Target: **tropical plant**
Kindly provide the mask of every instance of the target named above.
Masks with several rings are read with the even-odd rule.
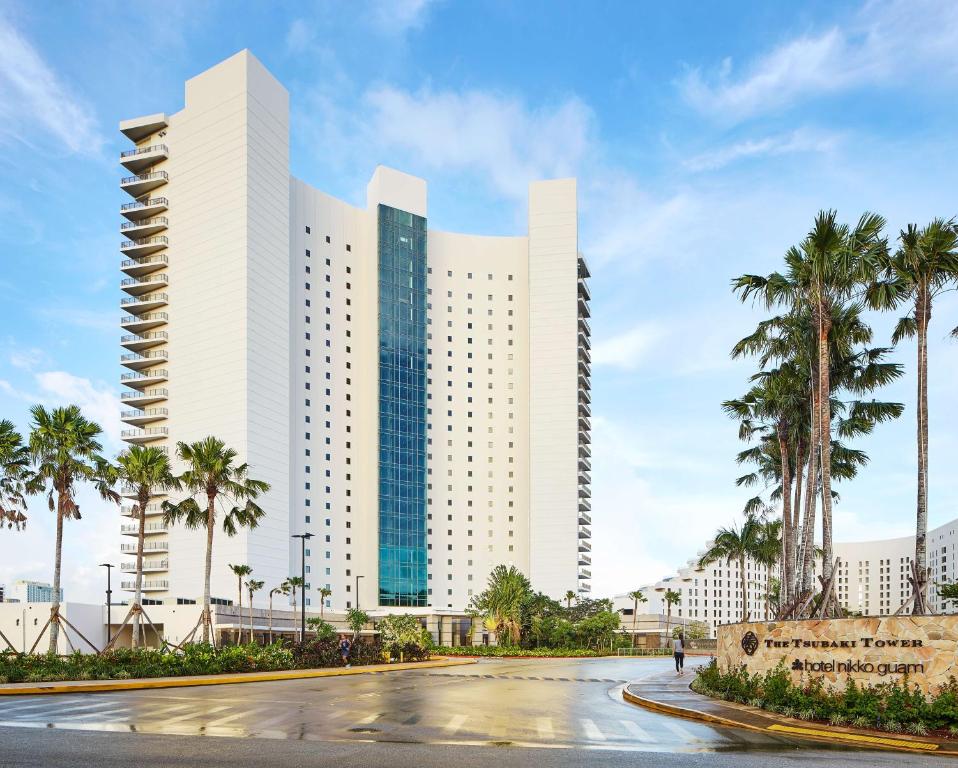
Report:
[[[644,595],[641,590],[635,590],[628,593],[628,597],[633,598],[633,619],[632,646],[636,646],[636,632],[638,609],[638,604],[647,602],[648,600]]]
[[[679,603],[681,600],[681,593],[678,591],[666,589],[664,596],[664,600],[667,606],[667,614],[666,637],[669,636],[672,606]]]
[[[351,608],[347,611],[346,620],[347,626],[353,631],[354,637],[357,637],[364,627],[371,620],[366,612],[358,608]]]
[[[910,305],[909,314],[899,320],[891,340],[897,345],[902,339],[917,337],[917,496],[915,565],[921,582],[915,585],[915,598],[912,608],[914,614],[929,612],[926,599],[928,472],[928,333],[934,299],[958,281],[958,231],[955,221],[937,218],[921,230],[913,223],[899,233],[900,247],[880,264],[879,278],[869,287],[868,296],[871,306],[881,309],[893,309],[905,303]]]
[[[26,526],[27,518],[27,505],[26,501],[27,487],[32,475],[30,469],[30,452],[28,446],[23,443],[23,438],[16,430],[12,422],[0,419],[0,530],[4,527],[20,529]]]
[[[474,595],[469,608],[476,615],[481,616],[491,630],[495,632],[498,643],[514,646],[520,643],[523,627],[526,622],[528,602],[533,594],[529,580],[523,573],[513,566],[497,565],[490,574],[486,589],[478,595]]]
[[[571,608],[572,601],[576,599],[576,592],[572,591],[573,590],[569,590],[565,593],[564,598],[566,601],[566,607]]]
[[[273,599],[276,594],[283,594],[288,595],[290,588],[288,581],[284,581],[284,582],[270,590],[268,594],[269,596],[269,633],[270,643],[273,643]]]
[[[35,473],[26,486],[29,493],[46,493],[49,510],[56,512],[56,531],[49,645],[49,654],[58,652],[63,526],[65,519],[80,519],[80,509],[75,499],[77,484],[86,482],[92,484],[101,498],[116,503],[120,497],[113,488],[116,478],[116,471],[100,454],[102,447],[97,440],[102,431],[98,424],[88,421],[82,414],[80,408],[74,405],[47,410],[43,405],[36,405],[30,410],[33,419],[29,442],[30,455],[35,467]]]
[[[431,644],[431,635],[420,623],[418,618],[409,614],[395,615],[391,614],[384,617],[377,622],[376,627],[379,632],[380,640],[384,650],[395,656],[403,652],[408,648],[428,648]]]
[[[320,611],[321,619],[324,615],[325,602],[332,594],[332,590],[327,586],[322,586],[318,591],[320,599]]]
[[[699,567],[705,567],[717,561],[724,561],[730,567],[733,560],[737,562],[739,571],[742,603],[741,621],[745,622],[749,619],[746,568],[746,559],[753,556],[757,550],[761,533],[761,523],[756,517],[748,515],[740,528],[734,524],[730,527],[719,529],[712,543],[699,561]]]
[[[249,606],[248,610],[250,623],[249,632],[249,641],[252,645],[254,641],[253,605],[254,593],[258,591],[264,587],[266,581],[260,580],[256,580],[250,579],[246,583],[249,599]]]
[[[295,616],[297,608],[297,589],[301,589],[303,593],[303,600],[305,606],[305,580],[301,577],[288,577],[284,583],[291,597],[292,610],[294,622],[295,624]]]
[[[306,619],[307,626],[316,634],[316,639],[322,641],[332,639],[336,633],[333,626],[320,617],[310,617]]]
[[[147,505],[154,494],[167,491],[176,487],[176,481],[172,473],[168,456],[164,451],[156,447],[133,445],[118,456],[116,471],[118,480],[126,484],[128,491],[135,494],[136,502],[132,509],[132,515],[137,519],[137,545],[135,567],[134,601],[132,608],[132,648],[139,648],[141,637],[141,623],[140,608],[142,603],[143,563]]]
[[[270,486],[266,482],[249,478],[247,464],[236,464],[237,453],[217,438],[211,436],[193,443],[178,442],[176,455],[187,465],[177,482],[191,495],[177,503],[164,502],[165,518],[170,525],[182,520],[188,529],[205,528],[207,537],[204,573],[203,611],[200,620],[203,626],[203,643],[209,643],[212,626],[210,607],[210,587],[214,533],[217,519],[217,506],[232,505],[229,509],[221,509],[222,527],[227,536],[234,536],[240,527],[255,528],[265,512],[254,502],[260,495],[268,491]],[[205,497],[205,509],[194,499],[198,495]]]
[[[766,570],[765,619],[768,620],[772,601],[771,590],[774,568],[780,562],[782,551],[782,539],[783,522],[779,519],[761,521],[754,552],[752,556],[757,565],[764,566]]]
[[[242,643],[242,624],[243,626],[242,612],[243,579],[252,574],[252,567],[242,564],[228,564],[229,568],[238,580],[238,599],[237,604],[238,628],[238,643]]]

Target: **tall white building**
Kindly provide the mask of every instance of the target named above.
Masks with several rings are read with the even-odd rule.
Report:
[[[531,183],[527,235],[488,238],[429,229],[426,181],[380,166],[367,186],[366,207],[352,207],[289,175],[288,92],[245,50],[187,82],[183,110],[123,121],[119,130],[136,145],[120,157],[129,174],[120,185],[133,199],[123,206],[123,365],[125,441],[166,447],[215,435],[237,450],[253,477],[270,482],[260,526],[232,537],[216,534],[212,594],[228,601],[237,585],[226,563],[246,563],[270,587],[300,572],[300,545],[290,536],[310,532],[305,558],[309,604],[317,605],[316,589],[331,588],[330,608],[395,606],[463,609],[496,564],[513,564],[529,575],[535,587],[555,596],[590,589],[590,342],[587,270],[578,249],[575,179]],[[171,602],[195,600],[202,591],[203,533],[163,525],[159,497],[151,502],[147,524],[147,597]],[[125,524],[123,553],[135,552],[136,523]]]

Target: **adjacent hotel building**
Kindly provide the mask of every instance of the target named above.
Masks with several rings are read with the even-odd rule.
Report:
[[[261,501],[265,516],[257,529],[215,537],[211,594],[225,601],[235,596],[236,581],[226,564],[246,563],[269,588],[300,572],[300,543],[290,536],[306,532],[307,603],[318,607],[317,589],[330,587],[329,607],[464,609],[496,564],[513,564],[529,575],[535,588],[555,596],[590,590],[590,347],[588,271],[578,248],[575,179],[533,182],[529,188],[528,233],[517,237],[487,237],[438,231],[429,227],[426,181],[380,165],[371,176],[364,207],[353,207],[289,175],[289,94],[255,57],[245,50],[187,82],[183,110],[125,120],[119,128],[131,145],[120,157],[128,201],[121,205],[123,438],[129,443],[157,445],[174,454],[175,444],[215,434],[273,488]],[[150,503],[147,520],[147,598],[168,603],[190,603],[201,594],[205,534],[163,524],[159,496]],[[131,572],[137,524],[122,523],[123,571]]]
[[[912,594],[908,577],[915,548],[914,535],[891,539],[835,544],[835,555],[841,560],[836,578],[836,588],[840,604],[851,612],[871,616],[893,615]],[[639,614],[666,614],[665,597],[667,589],[677,593],[681,598],[672,607],[673,616],[706,623],[713,637],[718,624],[738,622],[741,617],[741,590],[738,564],[719,561],[701,569],[697,561],[712,544],[708,544],[674,574],[656,583],[640,587],[648,602],[639,605]],[[929,593],[930,606],[937,613],[958,613],[958,603],[939,597],[936,585],[956,582],[958,574],[958,518],[928,532],[928,564],[932,572]],[[767,569],[748,558],[746,562],[747,608],[752,619],[765,619],[769,580],[778,578],[777,568],[770,574]],[[626,594],[617,594],[614,599],[615,609],[631,617],[634,601]]]

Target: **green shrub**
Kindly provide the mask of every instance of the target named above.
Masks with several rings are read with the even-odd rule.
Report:
[[[479,646],[438,647],[432,650],[436,655],[445,656],[515,657],[547,658],[554,657],[596,657],[609,655],[609,651],[584,648],[532,648],[526,649],[513,646]]]

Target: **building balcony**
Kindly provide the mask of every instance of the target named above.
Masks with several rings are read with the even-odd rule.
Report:
[[[586,581],[580,579],[577,589],[578,593],[591,594],[591,585]]]
[[[587,263],[582,253],[579,253],[577,261],[578,279],[587,279],[592,276],[588,268]]]
[[[160,162],[168,159],[169,155],[168,147],[164,144],[157,144],[148,146],[139,147],[121,152],[120,157],[120,164],[131,173],[139,174]]]
[[[125,348],[134,352],[139,352],[168,342],[168,335],[166,331],[155,331],[142,334],[129,334],[121,336],[121,345]]]
[[[143,372],[121,374],[121,383],[132,388],[140,389],[166,381],[168,377],[168,371],[165,369],[151,369]]]
[[[591,449],[590,444],[584,443],[580,440],[578,447],[578,453],[579,457],[591,458]]]
[[[144,542],[143,550],[145,554],[161,553],[165,553],[169,551],[169,545],[168,541],[159,540],[157,541],[148,541]],[[120,543],[120,553],[137,553],[137,543]]]
[[[123,391],[120,395],[120,399],[122,403],[138,406],[144,406],[166,401],[168,397],[168,390],[164,388],[157,388],[153,389],[140,391]]]
[[[591,544],[589,540],[584,538],[580,538],[578,542],[578,551],[581,553],[591,552]]]
[[[121,121],[119,125],[120,132],[135,144],[164,129],[168,126],[166,115],[162,113],[158,113],[150,115],[138,117],[127,120]]]
[[[158,503],[151,503],[146,505],[144,517],[158,516],[163,514],[162,504]],[[121,515],[125,517],[136,519],[137,515],[134,510],[136,505],[125,505],[121,507]]]
[[[144,524],[144,535],[149,536],[167,533],[169,528],[165,522],[155,522]],[[139,532],[139,524],[123,524],[120,531],[122,535],[131,536],[138,536]]]
[[[159,289],[168,287],[169,281],[167,273],[154,273],[141,278],[129,277],[121,280],[120,286],[122,290],[132,296],[138,296]]]
[[[143,444],[167,438],[169,434],[169,427],[153,427],[148,428],[129,430],[123,430],[121,434],[121,439],[127,442],[139,444]]]
[[[120,267],[123,272],[133,277],[137,277],[161,270],[168,266],[169,262],[168,254],[163,253],[136,259],[126,259],[121,261]]]
[[[581,417],[591,417],[591,408],[589,403],[581,400],[578,403],[578,412]]]
[[[132,426],[140,426],[158,421],[165,420],[168,416],[168,408],[151,408],[126,411],[121,412],[121,420],[126,423]]]
[[[591,570],[587,568],[580,568],[578,574],[580,579],[591,579]]]
[[[579,343],[578,350],[578,357],[580,364],[584,363],[591,366],[591,353],[590,348]]]
[[[591,299],[591,294],[587,282],[583,279],[578,279],[578,295],[588,301]]]
[[[587,318],[591,316],[589,304],[587,300],[580,295],[578,298],[578,314],[580,318]]]
[[[590,555],[584,554],[580,552],[578,559],[578,566],[590,566],[592,562]]]
[[[591,419],[583,415],[578,415],[578,427],[580,431],[591,431]]]
[[[580,470],[591,471],[591,462],[590,458],[580,456],[578,460],[578,469]]]
[[[591,476],[589,472],[584,470],[580,469],[578,473],[578,481],[580,485],[587,485],[591,484]]]
[[[578,440],[580,445],[585,444],[591,444],[591,434],[589,430],[585,430],[580,428],[578,435]]]
[[[578,361],[578,370],[580,374],[590,378],[591,376],[591,368],[589,362],[583,359],[580,354]]]
[[[580,525],[578,529],[578,539],[581,540],[591,539],[591,530],[588,526]]]
[[[120,305],[122,309],[136,315],[140,315],[151,312],[167,305],[168,301],[168,294],[161,292],[159,293],[151,293],[138,296],[134,296],[122,299]]]
[[[591,404],[591,393],[589,389],[578,389],[578,401],[583,402],[587,404]]]
[[[162,197],[146,198],[121,205],[120,210],[120,214],[132,222],[144,219],[148,219],[167,210],[168,206],[168,198]]]
[[[578,498],[591,498],[591,491],[589,485],[579,484],[578,487]]]
[[[168,570],[169,560],[153,561],[144,561],[142,568],[143,573],[160,572]],[[127,573],[136,573],[136,561],[122,563],[120,567],[122,572]]]
[[[584,390],[587,391],[591,390],[591,385],[590,376],[583,374],[580,366],[580,370],[578,376],[578,385],[580,392]]]
[[[153,217],[131,221],[123,222],[120,227],[120,234],[131,240],[141,239],[153,236],[168,228],[168,219],[165,217]]]
[[[591,338],[581,326],[581,322],[577,337],[578,345],[580,349],[582,348],[591,349]]]
[[[156,364],[158,362],[167,362],[169,353],[165,350],[154,350],[145,352],[141,354],[134,353],[121,355],[121,365],[133,370],[140,370]]]
[[[142,580],[141,585],[141,591],[148,592],[166,591],[169,587],[169,582],[166,580]],[[122,590],[131,592],[135,591],[135,581],[124,581],[120,583]]]
[[[586,317],[580,314],[578,318],[578,324],[580,331],[591,337],[591,327]]]
[[[591,525],[592,521],[591,516],[586,512],[580,510],[578,514],[578,521],[579,525]]]
[[[135,198],[139,198],[155,189],[166,184],[170,178],[166,171],[154,171],[122,178],[120,188]]]
[[[588,512],[592,510],[591,504],[591,500],[588,498],[583,498],[579,497],[578,500],[578,508],[580,512]]]
[[[121,483],[120,488],[120,495],[126,498],[137,500],[138,498],[138,487],[127,483]],[[165,490],[157,490],[152,493],[151,498],[159,498],[166,497],[169,493]]]
[[[128,240],[121,242],[120,249],[125,255],[136,257],[149,255],[168,247],[169,241],[167,236],[163,235]]]

